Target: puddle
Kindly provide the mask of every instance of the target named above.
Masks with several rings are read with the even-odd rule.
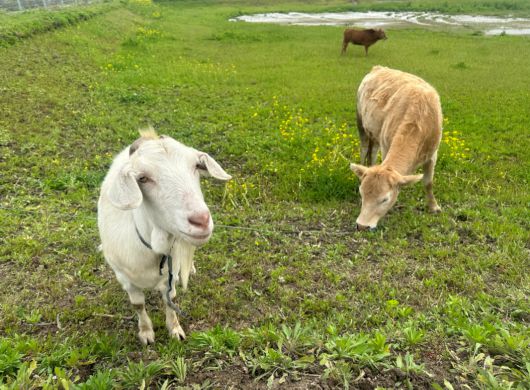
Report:
[[[354,12],[332,13],[320,13],[314,14],[292,12],[288,13],[272,13],[245,15],[230,19],[230,21],[240,21],[258,23],[271,23],[289,25],[304,25],[353,26],[366,28],[395,27],[409,27],[413,26],[449,29],[465,28],[482,31],[485,35],[530,35],[530,19],[526,18],[464,15],[447,15],[435,13],[415,12]]]

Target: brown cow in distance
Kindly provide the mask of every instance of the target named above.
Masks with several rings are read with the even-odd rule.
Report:
[[[347,47],[350,42],[355,45],[360,45],[364,46],[365,50],[365,54],[367,57],[368,48],[379,40],[383,39],[386,40],[387,38],[384,30],[380,29],[366,29],[362,30],[352,29],[346,29],[344,32],[343,38],[342,55],[346,52]]]

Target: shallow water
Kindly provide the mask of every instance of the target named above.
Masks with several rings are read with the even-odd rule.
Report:
[[[258,23],[270,23],[296,25],[332,25],[353,26],[367,28],[406,26],[439,27],[446,29],[466,28],[481,31],[487,35],[498,35],[502,34],[513,35],[530,35],[530,19],[509,17],[462,15],[447,15],[435,13],[419,12],[359,12],[325,13],[310,14],[306,13],[292,12],[288,13],[273,13],[245,15],[230,19],[230,21],[240,21]]]

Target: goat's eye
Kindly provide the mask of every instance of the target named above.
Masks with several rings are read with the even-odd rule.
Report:
[[[140,176],[137,180],[138,182],[142,183],[146,183],[150,180],[149,179],[147,176]]]
[[[380,204],[382,204],[386,203],[389,199],[390,198],[387,197],[383,198],[380,202]]]
[[[197,163],[196,165],[196,169],[202,170],[206,170],[206,166],[205,165],[201,163]]]

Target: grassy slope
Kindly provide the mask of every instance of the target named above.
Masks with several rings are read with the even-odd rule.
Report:
[[[60,9],[49,10],[45,9],[35,9],[17,13],[8,13],[0,10],[0,46],[6,46],[11,45],[21,40],[37,34],[68,26],[71,26],[107,11],[118,4],[109,3],[100,3],[79,7],[67,7]]]
[[[124,386],[182,378],[182,368],[166,363],[182,356],[189,370],[185,383],[252,383],[250,377],[263,375],[261,385],[271,376],[301,379],[301,389],[316,381],[332,385],[354,380],[362,369],[364,373],[358,384],[391,386],[396,382],[422,387],[431,382],[490,387],[505,380],[521,384],[529,380],[528,272],[528,133],[529,39],[524,37],[487,37],[408,30],[388,31],[389,39],[372,47],[366,59],[357,47],[340,57],[340,27],[288,27],[229,23],[225,19],[240,12],[296,8],[290,5],[215,5],[195,2],[121,8],[74,27],[38,36],[0,51],[0,69],[15,69],[0,73],[0,184],[1,192],[0,303],[0,357],[0,375],[9,384],[17,374],[21,382],[58,384],[62,380],[82,382],[95,372],[90,383],[114,381]],[[191,339],[183,344],[168,340],[155,294],[148,295],[158,340],[154,347],[140,349],[128,301],[95,249],[98,241],[94,210],[98,187],[113,154],[136,137],[136,128],[147,123],[215,156],[236,179],[225,187],[205,181],[205,191],[218,225],[255,226],[259,231],[218,228],[211,243],[197,252],[198,272],[180,303],[191,315],[182,322]],[[376,234],[360,234],[351,232],[359,207],[357,183],[347,169],[347,161],[355,158],[354,94],[361,77],[376,63],[416,73],[431,82],[440,92],[444,109],[446,138],[441,148],[435,190],[445,213],[434,217],[423,213],[423,194],[420,186],[404,190],[397,205]],[[23,377],[36,361],[33,379]],[[298,9],[317,9],[304,3]]]

